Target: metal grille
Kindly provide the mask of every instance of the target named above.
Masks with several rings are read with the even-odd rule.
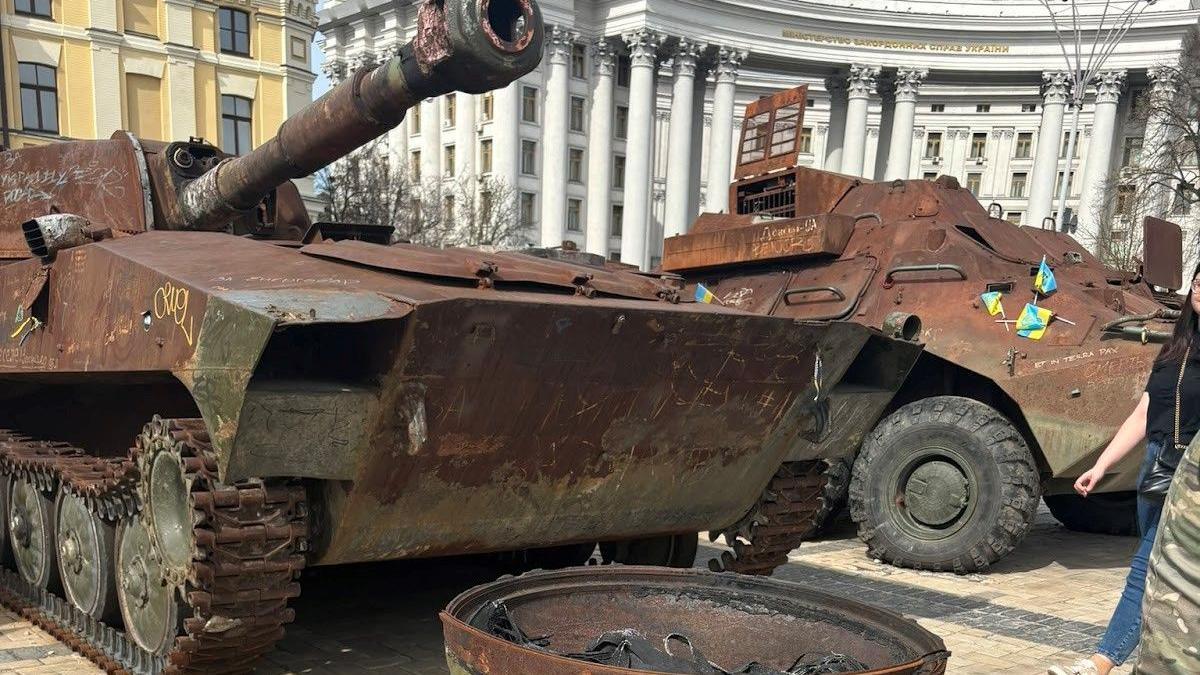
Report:
[[[737,187],[737,213],[742,214],[759,214],[780,217],[795,217],[795,175],[790,173]]]

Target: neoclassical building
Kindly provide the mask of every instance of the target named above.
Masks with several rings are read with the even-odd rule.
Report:
[[[801,143],[803,164],[877,180],[951,175],[1013,222],[1037,227],[1058,214],[1058,181],[1068,180],[1068,201],[1081,242],[1093,241],[1104,226],[1119,233],[1135,223],[1099,222],[1110,179],[1140,158],[1145,130],[1131,114],[1132,102],[1165,86],[1155,67],[1176,62],[1200,17],[1200,0],[1159,0],[1142,14],[1113,52],[1083,101],[1074,158],[1066,158],[1069,84],[1067,64],[1041,2],[1034,0],[943,2],[927,0],[651,0],[631,4],[607,0],[547,0],[541,4],[547,25],[546,55],[538,69],[503,90],[481,96],[454,95],[427,101],[387,138],[389,153],[422,177],[492,174],[519,192],[520,213],[534,243],[557,245],[569,239],[587,250],[646,267],[656,264],[664,236],[685,232],[698,211],[728,211],[728,190],[744,105],[760,96],[801,84],[809,85]],[[383,60],[414,33],[416,0],[329,0],[319,14],[328,73],[335,81],[358,66]],[[1104,0],[1080,0],[1082,24],[1092,32],[1100,26]],[[1194,228],[1191,215],[1181,211],[1170,216]]]

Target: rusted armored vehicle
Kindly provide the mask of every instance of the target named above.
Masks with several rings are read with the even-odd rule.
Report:
[[[244,670],[281,637],[303,566],[518,549],[548,550],[562,564],[603,542],[614,561],[690,565],[698,531],[729,526],[753,511],[792,443],[824,427],[823,396],[855,356],[842,346],[878,338],[858,325],[805,325],[677,300],[680,288],[660,279],[513,254],[381,244],[325,236],[309,222],[291,178],[307,175],[395,126],[420,99],[455,89],[473,94],[505,85],[533,69],[541,55],[542,23],[533,0],[433,0],[419,7],[417,37],[389,62],[362,70],[284,123],[276,137],[244,157],[229,158],[201,140],[160,144],[117,132],[110,140],[72,142],[0,153],[0,324],[0,446],[1,596],[110,669],[217,673]]]
[[[804,87],[755,101],[747,107],[735,180],[730,189],[731,214],[702,214],[691,232],[665,241],[662,267],[708,289],[725,306],[807,321],[851,320],[921,344],[925,350],[896,390],[878,383],[895,375],[870,364],[853,366],[831,394],[833,433],[815,450],[800,442],[795,451],[807,456],[841,457],[828,469],[830,495],[846,489],[844,478],[852,466],[848,490],[851,513],[872,556],[903,566],[964,572],[981,570],[1011,551],[1027,532],[1041,496],[1067,527],[1114,532],[1132,530],[1136,455],[1100,485],[1100,492],[1085,501],[1071,493],[1071,481],[1090,466],[1137,400],[1159,346],[1177,312],[1163,301],[1182,284],[1179,228],[1165,221],[1147,221],[1144,277],[1108,268],[1066,233],[1017,226],[992,215],[953,178],[877,182],[796,166],[796,143],[804,109]],[[1054,313],[1039,339],[1024,338],[1014,325],[1028,302]],[[1034,283],[1043,259],[1057,278],[1057,291],[1035,296]],[[982,296],[997,292],[1003,311],[992,316]]]

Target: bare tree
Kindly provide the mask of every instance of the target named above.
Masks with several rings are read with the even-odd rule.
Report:
[[[1080,243],[1094,252],[1101,261],[1114,268],[1136,273],[1141,263],[1142,249],[1142,238],[1141,221],[1147,215],[1152,215],[1156,205],[1150,191],[1143,185],[1115,177],[1106,182],[1103,188],[1104,199],[1094,207],[1100,212],[1095,220],[1101,224],[1100,231],[1090,238],[1083,238]]]
[[[393,225],[397,240],[433,246],[486,246],[510,248],[528,244],[528,234],[520,223],[517,192],[503,180],[490,176],[462,176],[453,180],[431,177],[419,181],[409,168],[389,159],[386,146],[382,141],[377,141],[349,155],[318,175],[317,186],[325,205],[324,217],[333,222]]]

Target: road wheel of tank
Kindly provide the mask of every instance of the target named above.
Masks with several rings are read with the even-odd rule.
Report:
[[[806,539],[818,536],[827,531],[847,502],[851,475],[850,465],[844,460],[837,459],[824,461],[826,465],[822,475],[825,481],[822,490],[821,506],[813,518],[813,529],[805,535]]]
[[[52,499],[33,483],[25,479],[16,479],[10,484],[9,497],[9,529],[13,556],[20,576],[35,587],[57,591],[59,580],[55,552],[56,548],[54,506]]]
[[[116,531],[116,585],[121,615],[128,635],[142,648],[154,654],[164,654],[173,646],[176,636],[181,633],[182,621],[181,605],[175,584],[166,583],[161,557],[154,544],[150,529],[139,515],[121,523]]]
[[[680,568],[688,568],[693,567],[698,550],[698,534],[683,534],[653,537],[613,542],[604,542],[600,544],[602,558],[604,562],[634,565],[647,565]]]
[[[1135,490],[1106,493],[1094,493],[1085,498],[1075,494],[1044,495],[1043,499],[1054,517],[1068,529],[1080,532],[1121,536],[1134,536],[1138,534]]]
[[[114,577],[114,554],[115,526],[93,513],[79,496],[64,492],[59,495],[56,507],[56,527],[58,568],[64,592],[70,602],[85,614],[99,620],[110,622],[119,616]]]
[[[858,524],[860,537],[868,544],[870,555],[898,566],[961,573],[981,571],[1011,551],[1025,537],[1036,512],[1040,490],[1039,474],[1033,457],[1021,434],[1002,414],[985,404],[963,397],[941,396],[910,403],[883,420],[868,437],[854,465],[849,498],[852,518]]]

